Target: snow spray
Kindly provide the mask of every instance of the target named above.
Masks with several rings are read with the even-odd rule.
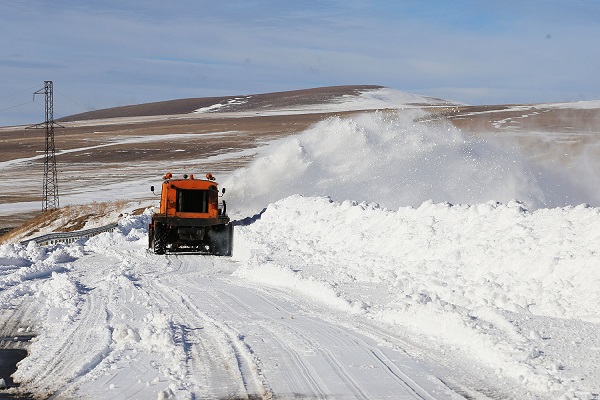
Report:
[[[394,209],[405,206],[418,206],[426,201],[471,204],[493,201],[506,202],[517,199],[530,209],[542,207],[563,205],[565,184],[558,191],[554,186],[557,182],[546,180],[542,186],[538,180],[539,172],[518,153],[484,139],[465,134],[445,119],[436,119],[424,111],[416,109],[372,112],[348,117],[331,117],[316,124],[297,135],[275,141],[259,150],[257,157],[248,167],[237,170],[225,182],[230,200],[243,213],[250,214],[258,212],[272,202],[294,194],[309,196],[328,196],[337,201],[349,200],[375,202],[386,208]]]

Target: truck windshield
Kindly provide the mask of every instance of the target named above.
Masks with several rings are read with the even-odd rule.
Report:
[[[208,213],[208,190],[194,190],[178,189],[177,194],[176,211],[179,212]]]

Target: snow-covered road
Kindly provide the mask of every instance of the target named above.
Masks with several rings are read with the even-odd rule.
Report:
[[[70,247],[59,246],[46,260],[46,270],[37,272],[48,279],[27,281],[19,291],[30,291],[30,296],[22,297],[20,318],[33,318],[27,330],[39,333],[30,349],[31,356],[23,361],[16,376],[34,393],[52,393],[61,398],[81,397],[98,399],[133,398],[319,398],[355,399],[452,398],[456,394],[388,338],[384,342],[373,337],[374,327],[370,327],[369,334],[360,334],[361,326],[352,327],[343,312],[338,316],[327,307],[309,302],[296,292],[253,284],[232,275],[239,264],[227,258],[193,255],[172,255],[162,257],[147,253],[139,230],[133,229],[126,238],[119,234],[107,234]],[[29,251],[42,251],[31,245]]]
[[[173,270],[161,276],[152,285],[155,293],[163,293],[168,305],[182,304],[176,311],[181,321],[195,321],[202,326],[211,326],[211,337],[224,338],[220,343],[206,343],[204,347],[212,346],[225,355],[220,365],[214,365],[217,371],[234,360],[237,364],[230,370],[231,393],[275,393],[283,398],[298,395],[310,398],[334,397],[339,398],[430,398],[428,391],[437,389],[437,393],[447,392],[440,383],[432,385],[433,378],[405,354],[387,346],[380,346],[374,340],[341,325],[322,318],[331,313],[325,309],[303,301],[300,296],[266,287],[250,287],[242,279],[229,277],[237,263],[212,257],[180,256],[170,260]],[[403,366],[412,366],[412,378],[402,372]],[[224,386],[220,379],[209,386],[215,387]]]
[[[394,212],[370,204],[293,196],[270,205],[262,214],[237,226],[233,259],[184,254],[157,256],[146,251],[149,214],[121,218],[118,230],[68,245],[41,248],[34,244],[0,246],[0,299],[3,316],[2,336],[36,334],[14,378],[25,389],[37,394],[52,394],[58,399],[85,398],[103,399],[326,398],[344,399],[455,398],[594,398],[600,371],[596,361],[600,344],[598,322],[598,209],[585,206],[527,211],[518,203],[465,206],[425,203],[419,208],[402,208]]]

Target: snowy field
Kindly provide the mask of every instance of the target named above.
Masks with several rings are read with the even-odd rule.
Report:
[[[594,182],[598,172],[581,161],[576,178],[565,171],[534,163],[504,141],[466,135],[447,122],[418,123],[426,114],[415,108],[401,113],[390,111],[329,118],[292,137],[280,139],[258,149],[254,162],[221,178],[229,208],[237,221],[232,258],[191,255],[157,256],[147,252],[147,228],[151,212],[121,217],[118,230],[68,245],[40,248],[34,243],[0,245],[0,310],[3,322],[2,336],[35,335],[14,377],[24,391],[60,399],[462,399],[598,399],[600,391],[600,192],[579,182]]]

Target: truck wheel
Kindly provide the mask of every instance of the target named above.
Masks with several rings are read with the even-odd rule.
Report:
[[[167,235],[166,228],[161,224],[156,224],[153,234],[153,247],[154,253],[158,255],[162,255],[166,253],[166,233]]]

